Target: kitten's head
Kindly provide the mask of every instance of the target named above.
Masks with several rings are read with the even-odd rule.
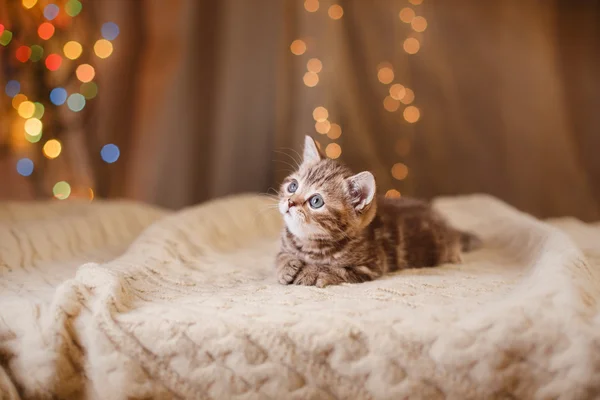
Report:
[[[292,234],[301,239],[340,239],[353,236],[371,222],[375,214],[376,206],[374,199],[376,189],[375,180],[371,172],[362,172],[355,175],[343,164],[326,158],[320,152],[314,140],[310,137],[306,136],[302,163],[299,169],[286,178],[282,184],[279,195],[279,210],[283,216],[286,226]]]

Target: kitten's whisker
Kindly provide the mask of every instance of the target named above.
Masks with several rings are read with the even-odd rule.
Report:
[[[301,168],[300,167],[300,162],[297,160],[291,155],[283,151],[275,149],[276,150],[272,150],[276,153],[284,155],[290,158],[296,165],[297,169]]]
[[[289,166],[292,168],[292,172],[297,170],[298,168],[293,165],[290,163],[284,160],[278,160],[274,159],[273,162],[279,162]]]
[[[280,150],[289,150],[293,152],[298,156],[298,160],[295,161],[299,164],[302,164],[303,158],[303,156],[296,150],[292,148],[281,147]]]

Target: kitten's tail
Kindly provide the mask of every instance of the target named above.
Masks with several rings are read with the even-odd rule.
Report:
[[[477,236],[469,232],[460,232],[461,237],[460,238],[462,250],[464,252],[468,252],[476,250],[483,246],[483,241]]]

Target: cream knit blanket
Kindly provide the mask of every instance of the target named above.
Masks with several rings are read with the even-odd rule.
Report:
[[[373,282],[324,288],[277,285],[271,264],[278,245],[279,217],[264,198],[250,195],[223,199],[171,214],[141,205],[122,202],[82,205],[70,203],[26,204],[0,204],[0,386],[1,398],[79,398],[102,399],[153,398],[244,399],[597,399],[600,392],[600,227],[569,219],[541,222],[485,195],[439,200],[435,205],[459,227],[475,231],[485,239],[486,248],[468,255],[464,264],[405,271]]]

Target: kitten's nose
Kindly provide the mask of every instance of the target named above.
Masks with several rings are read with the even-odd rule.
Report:
[[[291,199],[292,198],[288,199],[288,208],[291,208],[295,206],[297,204]]]

